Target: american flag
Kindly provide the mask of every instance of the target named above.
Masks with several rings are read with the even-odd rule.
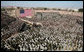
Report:
[[[32,10],[30,9],[26,9],[24,10],[20,10],[20,17],[32,16]]]

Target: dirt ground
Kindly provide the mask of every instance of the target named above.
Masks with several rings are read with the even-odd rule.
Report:
[[[83,13],[79,12],[75,12],[63,11],[51,10],[35,10],[35,14],[37,12],[59,12],[61,14],[66,14],[64,15],[68,14],[78,16],[83,16]]]

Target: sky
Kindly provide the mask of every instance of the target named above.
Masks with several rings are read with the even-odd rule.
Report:
[[[83,1],[1,1],[1,6],[14,6],[27,7],[42,7],[55,8],[67,8],[76,9],[83,8]]]

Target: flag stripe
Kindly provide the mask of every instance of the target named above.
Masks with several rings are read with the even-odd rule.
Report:
[[[32,10],[31,9],[27,10],[28,9],[24,10],[24,13],[20,13],[20,17],[31,16],[32,16]]]

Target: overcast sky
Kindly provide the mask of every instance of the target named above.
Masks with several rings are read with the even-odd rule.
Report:
[[[1,1],[1,6],[15,6],[28,7],[43,7],[56,8],[69,8],[76,9],[83,8],[83,1]]]

